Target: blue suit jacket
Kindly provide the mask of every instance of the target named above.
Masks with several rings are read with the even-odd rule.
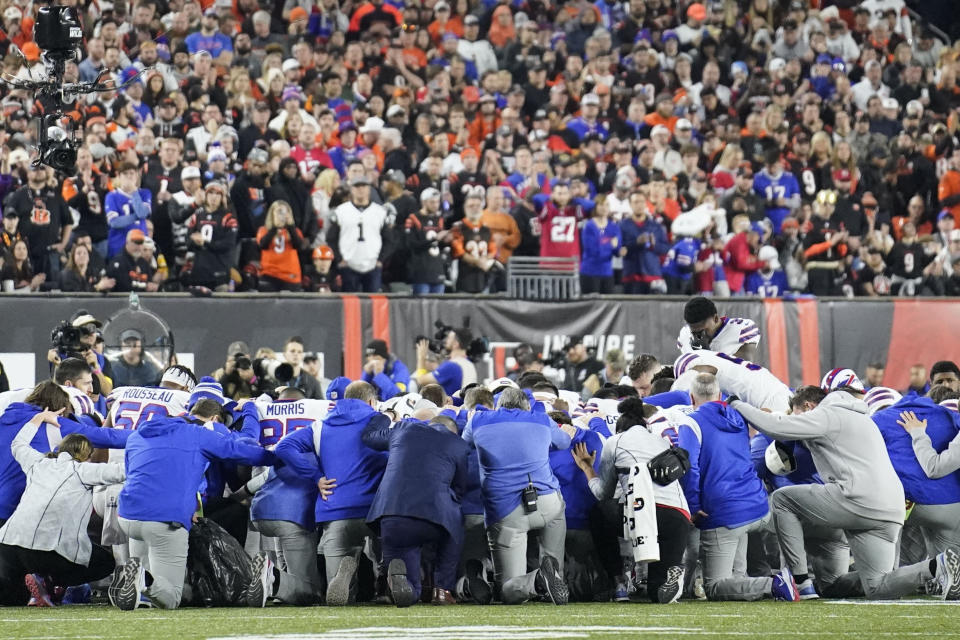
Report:
[[[440,525],[455,535],[464,525],[460,502],[467,485],[467,457],[470,448],[457,434],[414,420],[406,420],[391,428],[373,420],[365,429],[362,436],[363,442],[371,449],[389,451],[388,460],[384,475],[370,509],[367,521],[373,523],[385,516],[403,516],[419,518]]]

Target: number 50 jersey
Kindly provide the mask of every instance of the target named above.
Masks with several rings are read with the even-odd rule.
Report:
[[[190,397],[190,393],[186,391],[160,388],[127,386],[114,389],[109,396],[110,409],[108,415],[113,428],[135,430],[142,424],[152,419],[170,416],[180,416],[186,412]],[[124,460],[124,451],[111,449],[108,456],[111,462]]]
[[[286,435],[300,429],[310,427],[316,423],[324,420],[334,405],[333,401],[308,399],[296,400],[281,400],[273,401],[267,396],[262,396],[254,400],[260,420],[260,442],[262,446],[272,448]]]

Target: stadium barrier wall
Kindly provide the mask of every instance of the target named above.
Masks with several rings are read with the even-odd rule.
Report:
[[[674,297],[607,297],[565,302],[534,302],[491,297],[450,296],[417,298],[380,295],[278,296],[234,294],[200,299],[178,294],[140,295],[142,306],[163,317],[173,330],[178,352],[193,352],[198,374],[208,373],[222,364],[230,341],[245,340],[252,349],[265,345],[279,350],[287,336],[302,335],[309,350],[325,353],[327,377],[337,375],[341,367],[350,378],[360,377],[364,345],[373,338],[382,338],[413,369],[415,365],[414,336],[434,334],[437,319],[450,326],[462,326],[468,318],[473,333],[490,339],[491,355],[482,374],[498,375],[508,370],[512,346],[519,342],[529,342],[546,354],[561,347],[569,335],[585,335],[601,355],[611,348],[622,348],[628,358],[647,351],[669,363],[678,353],[676,345],[685,299]],[[945,359],[960,361],[960,299],[898,299],[882,300],[812,299],[790,300],[739,298],[716,301],[721,314],[751,318],[759,324],[761,363],[794,386],[817,382],[824,371],[837,365],[863,372],[869,362],[888,362],[885,385],[906,388],[909,365]],[[14,296],[0,297],[0,352],[35,352],[37,380],[48,376],[45,357],[52,327],[82,307],[103,320],[127,306],[127,296]]]

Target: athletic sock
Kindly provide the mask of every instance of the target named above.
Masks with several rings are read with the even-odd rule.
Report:
[[[150,572],[148,571],[144,571],[145,577],[145,586],[149,587],[153,584],[154,580],[154,579]]]
[[[808,574],[804,573],[802,574],[794,574],[794,578],[796,583],[798,584],[802,584],[804,582],[808,579]]]
[[[929,570],[930,572],[933,577],[936,577],[937,571],[937,562],[935,558],[929,561],[929,566],[928,564]]]
[[[275,565],[273,568],[273,579],[272,592],[271,596],[276,597],[279,590],[281,577],[281,572]]]

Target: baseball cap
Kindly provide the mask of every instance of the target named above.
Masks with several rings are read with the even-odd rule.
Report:
[[[948,218],[952,219],[952,214],[947,210],[942,210],[937,216],[937,222],[939,222],[944,219]]]
[[[102,328],[103,323],[97,319],[85,309],[79,309],[77,312],[71,322],[72,326],[78,328],[89,324],[93,324],[98,328]]]
[[[384,340],[378,339],[374,339],[365,346],[365,355],[369,356],[371,355],[375,355],[385,359],[389,359],[389,353],[387,344]]]
[[[767,263],[771,269],[775,270],[780,268],[779,255],[777,249],[774,247],[768,245],[760,248],[758,252],[758,259]]]
[[[899,105],[898,101],[894,98],[883,98],[882,101],[882,109],[899,109]]]
[[[138,229],[133,229],[127,233],[126,237],[126,241],[141,244],[144,242],[146,236],[142,230]]]
[[[600,103],[598,94],[593,93],[587,93],[583,98],[581,104],[582,106],[593,105],[599,105]]]
[[[215,8],[211,6],[211,7],[205,10],[203,14],[204,17],[217,17],[217,13]]]
[[[824,375],[820,385],[824,391],[831,391],[845,387],[849,387],[859,392],[863,393],[865,389],[859,378],[853,370],[846,368],[835,368]]]
[[[686,14],[688,18],[692,18],[696,20],[706,20],[706,10],[705,6],[701,3],[694,3],[688,7]]]
[[[664,125],[659,125],[654,126],[651,132],[651,138],[657,135],[664,134],[670,135],[670,129]]]
[[[463,25],[479,25],[479,19],[476,15],[472,15],[472,14],[465,17],[463,21]]]
[[[308,19],[308,14],[305,8],[298,6],[293,8],[290,12],[289,17],[289,22],[294,22]]]
[[[793,217],[787,217],[782,221],[781,226],[781,230],[790,229],[799,229],[799,223],[797,219]]]
[[[690,120],[682,118],[677,121],[675,126],[675,130],[692,130],[693,126]]]
[[[284,60],[281,66],[282,71],[285,72],[298,69],[300,68],[300,64],[295,58],[289,58]]]
[[[317,260],[333,260],[335,256],[333,250],[327,245],[322,245],[315,248],[312,253],[312,259]]]
[[[834,59],[830,55],[825,53],[822,53],[817,56],[816,60],[816,64],[823,64],[832,65]]]
[[[181,174],[181,182],[189,179],[201,179],[201,174],[199,168],[195,166],[187,166],[182,169]]]
[[[129,340],[143,340],[143,336],[142,332],[137,329],[130,328],[122,331],[119,337],[121,343],[127,342]]]
[[[437,189],[432,187],[428,187],[427,189],[424,189],[420,196],[420,201],[424,202],[430,199],[436,198],[440,198],[440,193]]]
[[[269,156],[268,152],[264,149],[258,147],[254,147],[248,154],[247,158],[250,162],[254,162],[258,163],[265,164],[269,161]]]

